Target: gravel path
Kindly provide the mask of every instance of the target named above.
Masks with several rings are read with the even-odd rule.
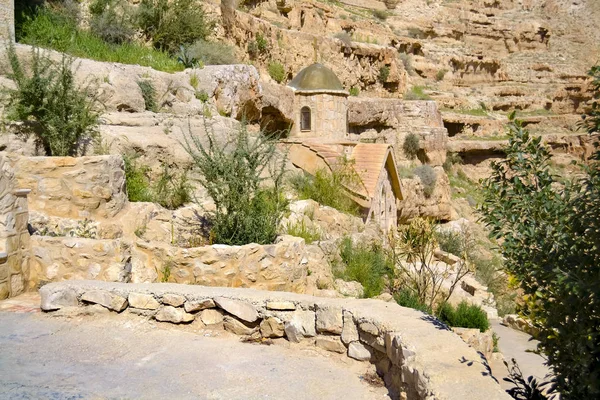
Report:
[[[293,347],[276,344],[271,346],[243,343],[233,337],[215,337],[210,333],[192,332],[193,328],[165,328],[159,324],[136,317],[103,315],[66,317],[53,317],[45,314],[28,312],[18,312],[0,311],[0,398],[7,399],[241,399],[387,399],[387,389],[367,384],[362,378],[368,366],[328,352],[324,354],[308,347]]]

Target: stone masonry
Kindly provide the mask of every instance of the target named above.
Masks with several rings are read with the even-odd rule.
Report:
[[[0,0],[0,41],[3,41],[10,37],[11,39],[14,38],[14,0]]]
[[[24,290],[29,272],[30,237],[27,227],[28,218],[27,195],[30,191],[25,189],[18,190],[14,174],[4,156],[0,155],[0,276],[0,300],[18,295]]]
[[[375,300],[330,299],[290,293],[261,291],[250,289],[221,288],[170,284],[130,284],[93,281],[68,281],[46,285],[40,289],[42,310],[49,312],[59,310],[70,315],[79,308],[98,305],[117,313],[124,312],[139,315],[166,323],[180,324],[191,323],[244,336],[247,341],[282,340],[312,344],[324,350],[347,355],[352,358],[374,364],[394,399],[500,400],[510,398],[489,374],[477,353],[442,324],[418,311]]]

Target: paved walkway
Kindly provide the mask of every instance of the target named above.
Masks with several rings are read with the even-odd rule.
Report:
[[[518,364],[525,377],[534,376],[541,382],[550,371],[544,364],[544,358],[541,356],[532,352],[536,347],[538,342],[534,340],[530,340],[531,336],[523,332],[512,329],[501,325],[499,320],[492,320],[491,323],[493,330],[499,338],[498,346],[500,351],[508,362],[514,358]],[[492,365],[495,375],[505,389],[512,385],[502,382],[502,378],[507,375],[503,367],[500,368],[497,363]],[[505,375],[498,372],[500,369]]]
[[[367,384],[363,379],[368,364],[356,362],[331,353],[322,353],[313,348],[288,346],[277,344],[271,346],[242,343],[235,337],[211,337],[215,334],[194,332],[176,327],[169,328],[136,316],[102,314],[90,316],[58,317],[33,311],[17,302],[9,306],[0,302],[0,399],[7,399],[208,399],[387,399],[387,389]]]

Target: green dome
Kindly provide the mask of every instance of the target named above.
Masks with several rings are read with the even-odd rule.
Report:
[[[326,92],[347,93],[344,89],[340,81],[333,71],[318,62],[303,69],[295,76],[293,80],[288,83],[288,86],[300,92],[304,91],[311,92]]]

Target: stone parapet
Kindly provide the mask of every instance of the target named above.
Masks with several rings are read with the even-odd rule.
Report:
[[[478,353],[437,320],[421,312],[378,300],[354,300],[321,298],[291,293],[171,284],[131,284],[90,281],[69,281],[49,284],[41,288],[41,309],[48,312],[68,308],[74,308],[97,304],[115,312],[128,312],[176,324],[196,322],[221,329],[258,341],[270,338],[284,338],[291,342],[308,341],[323,349],[375,364],[393,398],[402,399],[496,400],[510,398],[493,378]]]

